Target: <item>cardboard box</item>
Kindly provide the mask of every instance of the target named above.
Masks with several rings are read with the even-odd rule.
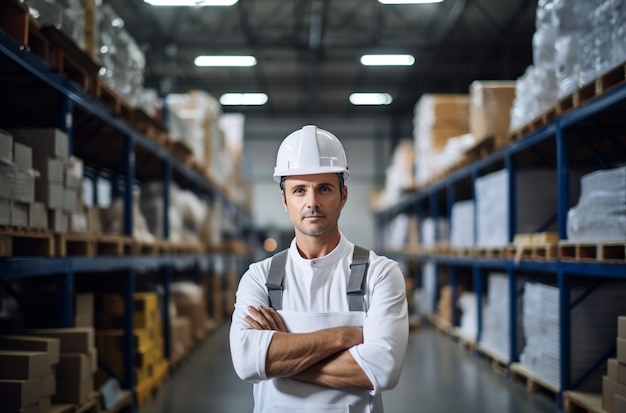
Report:
[[[616,359],[608,359],[607,364],[607,376],[611,379],[621,384],[626,385],[626,365],[621,363]]]
[[[32,228],[48,229],[48,218],[47,209],[44,203],[38,202],[33,203],[29,204],[28,219],[28,226]]]
[[[2,335],[0,338],[0,348],[11,350],[33,351],[44,352],[48,355],[50,365],[55,365],[59,363],[60,357],[60,341],[56,338],[21,335]]]
[[[470,86],[470,116],[469,120],[470,132],[479,141],[490,136],[501,136],[507,133],[510,127],[510,112],[515,97],[516,81],[474,81]]]
[[[613,404],[614,412],[619,413],[626,413],[626,398],[625,396],[617,395],[618,394],[614,395],[614,399]]]
[[[79,380],[57,380],[57,389],[56,393],[52,398],[53,403],[83,403],[88,399],[90,394],[94,389],[94,379],[92,375],[87,378]]]
[[[42,398],[43,387],[42,379],[34,379],[30,380],[0,380],[0,399],[4,408],[13,409],[17,409],[35,404]]]
[[[89,353],[95,345],[94,337],[96,333],[92,327],[75,327],[73,328],[43,329],[36,329],[27,331],[29,334],[56,338],[60,340],[60,349],[61,353]]]
[[[69,159],[69,142],[68,135],[64,132],[55,128],[20,128],[18,129],[10,129],[9,131],[13,136],[14,140],[27,145],[33,148],[33,152],[44,154],[51,156],[59,157],[65,160]]]
[[[14,158],[15,166],[19,169],[24,170],[28,170],[32,169],[32,149],[33,148],[15,141],[13,151],[14,149]]]
[[[64,164],[63,160],[36,153],[33,156],[33,168],[39,172],[39,179],[44,182],[54,182],[62,185],[64,181]]]
[[[617,358],[620,363],[625,364],[626,364],[626,339],[622,338],[617,338]]]
[[[39,410],[37,411],[40,413],[48,412],[52,412],[52,404],[51,397],[42,397],[37,404]]]
[[[93,365],[91,357],[87,354],[81,353],[61,353],[60,360],[56,370],[56,375],[57,379],[72,380],[80,380],[88,378],[93,372]]]
[[[71,156],[69,160],[65,163],[64,168],[64,184],[66,188],[77,190],[81,187],[82,183],[83,173],[83,163],[81,159]]]
[[[75,308],[74,327],[94,327],[94,294],[90,293],[75,294]]]
[[[11,202],[8,198],[0,197],[0,225],[10,225],[11,223]]]
[[[43,180],[37,180],[35,187],[35,200],[43,203],[50,209],[63,209],[65,206],[65,192],[62,184]]]
[[[63,193],[64,197],[63,208],[66,212],[74,212],[77,210],[78,202],[78,190],[74,189],[65,188]]]
[[[607,376],[603,376],[602,383],[602,408],[609,413],[618,413],[614,408],[614,395],[618,395],[626,398],[626,386],[620,384],[612,380]]]
[[[56,383],[57,379],[55,375],[56,374],[48,374],[47,376],[43,377],[42,382],[43,389],[42,390],[42,397],[45,398],[49,398],[55,394],[56,392]]]
[[[5,131],[0,129],[0,161],[4,161],[10,164],[13,160],[13,139],[12,135]]]
[[[618,338],[621,338],[626,339],[626,316],[622,316],[618,317]]]
[[[15,170],[11,198],[16,201],[27,203],[31,203],[35,201],[36,191],[36,181],[32,171],[27,171]]]
[[[59,209],[48,209],[48,224],[50,229],[56,232],[67,232],[69,227],[68,213]]]
[[[100,208],[96,206],[90,206],[87,210],[87,224],[88,232],[92,234],[102,234],[102,229],[100,212]]]
[[[15,380],[26,380],[38,378],[42,378],[50,373],[49,356],[43,352],[22,351],[12,350],[0,350],[0,379]]]
[[[29,204],[16,201],[11,201],[11,210],[10,214],[11,220],[11,225],[16,226],[25,227],[29,226]]]

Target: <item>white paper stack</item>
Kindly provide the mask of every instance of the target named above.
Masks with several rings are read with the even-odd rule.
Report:
[[[576,242],[583,241],[619,241],[626,240],[626,166],[614,169],[597,171],[583,176],[581,180],[581,194],[578,204],[568,211],[567,233],[568,240]]]
[[[422,289],[420,307],[420,311],[426,314],[433,314],[435,310],[435,297],[437,285],[436,265],[434,261],[428,260],[423,267]]]
[[[451,247],[472,247],[474,244],[474,213],[475,209],[473,200],[456,202],[453,206],[452,205],[450,231],[451,229],[450,240]]]
[[[617,334],[617,316],[626,313],[626,303],[624,299],[626,287],[623,283],[605,283],[596,288],[571,311],[571,379],[576,381],[584,374],[615,345],[615,338]],[[525,287],[523,321],[526,344],[520,356],[520,360],[523,366],[534,375],[560,389],[560,365],[561,361],[560,338],[559,291],[557,287],[536,283],[527,283]],[[571,302],[575,302],[589,291],[588,287],[576,287],[571,289]],[[596,391],[600,389],[600,380],[586,382],[583,390]]]
[[[423,247],[431,247],[439,243],[444,243],[449,241],[449,221],[445,218],[440,217],[435,219],[429,217],[424,219],[421,224],[421,232],[420,234]]]
[[[511,352],[510,333],[511,329],[510,316],[510,306],[509,283],[508,278],[506,274],[498,273],[493,273],[488,275],[488,283],[487,302],[484,308],[483,314],[480,346],[485,349],[499,356],[502,360],[509,361]],[[521,326],[518,325],[518,348],[523,340]],[[520,318],[520,313],[521,309],[518,305],[518,318]]]
[[[456,332],[463,337],[470,340],[475,340],[476,338],[478,326],[477,323],[478,318],[477,313],[477,298],[475,292],[463,292],[457,301],[457,306],[461,311],[460,325]]]

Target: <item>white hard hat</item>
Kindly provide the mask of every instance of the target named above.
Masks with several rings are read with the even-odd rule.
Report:
[[[345,181],[349,179],[349,173],[345,151],[339,139],[328,131],[310,125],[293,132],[283,140],[278,151],[273,177],[276,182],[280,182],[282,176],[319,174],[326,173],[342,173]]]

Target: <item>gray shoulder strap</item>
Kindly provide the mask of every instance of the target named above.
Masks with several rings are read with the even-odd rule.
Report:
[[[364,311],[365,277],[368,267],[369,257],[370,251],[359,246],[355,245],[351,264],[350,265],[350,273],[348,281],[347,289],[349,308],[350,311]]]
[[[288,250],[286,249],[274,255],[271,260],[269,273],[267,278],[266,285],[268,292],[270,306],[277,310],[282,310],[282,304],[283,282],[284,275]]]

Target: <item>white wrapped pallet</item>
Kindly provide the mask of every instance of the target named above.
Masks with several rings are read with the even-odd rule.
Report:
[[[478,316],[477,312],[478,308],[477,297],[475,292],[462,292],[457,301],[457,306],[461,311],[460,327],[455,330],[459,335],[464,338],[472,341],[476,339],[478,328]]]
[[[450,243],[452,247],[472,247],[474,244],[474,221],[475,205],[473,200],[463,201],[457,202],[452,206],[450,228]]]
[[[612,241],[621,241],[626,240],[626,167],[596,171],[581,177],[581,194],[577,205],[568,211],[567,230],[568,241],[577,242]]]

